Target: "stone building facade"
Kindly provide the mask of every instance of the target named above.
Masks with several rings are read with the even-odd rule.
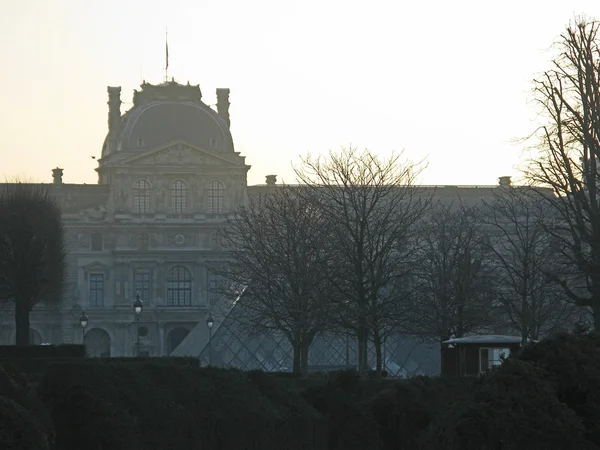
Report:
[[[203,102],[200,87],[171,81],[158,85],[144,83],[134,92],[132,108],[121,115],[120,87],[108,87],[108,132],[97,167],[98,185],[76,185],[63,182],[63,169],[54,168],[51,189],[61,205],[69,253],[69,286],[60,307],[36,307],[31,316],[31,336],[34,343],[85,343],[92,356],[131,356],[135,352],[138,328],[132,306],[138,292],[145,305],[139,321],[141,355],[166,356],[186,340],[206,341],[208,337],[206,318],[210,309],[218,324],[220,315],[213,287],[217,280],[208,267],[224,258],[216,232],[226,215],[247,199],[247,173],[249,169],[244,157],[235,151],[229,127],[229,89],[217,89],[217,112]],[[4,344],[14,342],[13,318],[10,310],[4,310],[0,319],[0,338]],[[90,319],[86,328],[82,330],[79,320],[82,309]]]
[[[265,185],[248,187],[246,158],[235,150],[230,130],[229,89],[217,89],[216,111],[203,102],[200,87],[171,81],[158,85],[143,83],[133,96],[133,107],[121,114],[121,87],[108,87],[108,132],[97,167],[98,185],[64,183],[62,169],[54,168],[51,189],[62,209],[68,250],[68,287],[60,304],[54,307],[36,306],[31,316],[31,343],[85,343],[90,356],[134,356],[139,337],[141,354],[153,356],[182,355],[200,356],[210,337],[206,321],[209,311],[215,320],[213,333],[219,333],[219,327],[231,309],[231,304],[214,293],[218,281],[210,266],[228,258],[221,248],[216,231],[230,213],[251,196],[270,192],[276,185],[276,177],[270,174]],[[473,205],[492,197],[497,186],[430,186],[420,188],[441,202],[459,200]],[[0,310],[0,344],[14,344],[14,319],[8,307]],[[219,358],[229,365],[244,367],[242,363],[235,363],[233,350],[224,343]],[[132,304],[138,293],[143,301],[143,311],[137,324]],[[78,321],[83,310],[89,318],[84,330]],[[511,184],[509,177],[502,177],[499,183],[505,187]],[[229,336],[230,323],[217,336]]]

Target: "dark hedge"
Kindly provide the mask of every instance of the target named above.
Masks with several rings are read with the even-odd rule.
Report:
[[[558,400],[564,403],[576,413],[582,420],[585,426],[588,439],[600,447],[600,334],[593,333],[581,335],[563,334],[542,341],[535,345],[528,346],[516,355],[517,359],[532,363],[544,371],[542,377],[554,385]]]
[[[43,405],[38,401],[23,375],[13,365],[0,365],[0,449],[16,448],[25,449],[42,449],[51,448],[53,441],[53,431],[51,419]]]
[[[421,449],[473,450],[488,449],[526,449],[535,450],[592,449],[597,448],[585,438],[585,429],[577,415],[556,397],[553,384],[543,380],[546,373],[532,364],[509,359],[498,370],[475,382],[473,395],[456,401],[440,412],[421,441]]]
[[[0,448],[5,449],[36,450],[51,450],[51,444],[47,435],[44,429],[30,412],[22,406],[13,400],[0,396]]]
[[[65,363],[52,367],[40,382],[39,395],[50,411],[54,420],[57,449],[64,450],[87,448],[122,449],[234,449],[263,450],[276,449],[305,450],[325,447],[314,444],[324,441],[323,418],[297,397],[278,387],[277,381],[265,374],[250,374],[234,370],[204,369],[149,362],[114,363],[89,361],[82,363]]]
[[[371,399],[368,403],[368,407],[378,426],[383,449],[417,449],[432,422],[437,415],[458,400],[465,401],[470,398],[476,378],[438,378],[416,377],[410,379],[400,380],[392,384]]]
[[[373,450],[381,448],[378,426],[368,408],[364,402],[385,387],[386,383],[379,381],[360,381],[356,372],[347,371],[335,374],[325,383],[308,387],[301,395],[317,410],[327,417],[328,431],[328,449],[333,450]]]
[[[150,449],[188,449],[393,450],[566,449],[600,449],[600,337],[596,335],[562,335],[527,347],[504,362],[500,367],[483,377],[455,378],[433,378],[419,377],[401,380],[360,380],[354,371],[314,374],[308,377],[273,376],[262,372],[243,372],[231,369],[199,368],[197,359],[174,358],[58,360],[47,369],[38,387],[37,398],[17,369],[4,363],[0,371],[0,448],[14,448],[15,442],[23,442],[21,448],[68,450],[85,448],[125,450]]]

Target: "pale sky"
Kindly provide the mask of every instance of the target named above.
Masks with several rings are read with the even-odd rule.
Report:
[[[315,155],[350,144],[382,154],[403,150],[409,159],[429,161],[421,181],[426,184],[496,184],[498,176],[515,175],[524,147],[512,142],[534,131],[537,119],[531,101],[531,81],[537,73],[550,67],[551,44],[577,14],[600,19],[599,0],[506,0],[502,2],[467,1],[339,0],[222,0],[209,2],[198,0],[0,0],[0,53],[3,106],[0,119],[0,177],[17,177],[50,182],[52,167],[64,167],[64,182],[97,183],[94,156],[99,157],[107,128],[107,86],[122,86],[122,113],[131,107],[133,91],[143,79],[156,85],[164,80],[165,28],[168,28],[170,76],[183,83],[200,84],[206,104],[216,104],[215,87],[230,87],[232,133],[236,148],[251,166],[249,184],[263,183],[266,174],[277,174],[279,181],[295,182],[291,164],[309,152]]]

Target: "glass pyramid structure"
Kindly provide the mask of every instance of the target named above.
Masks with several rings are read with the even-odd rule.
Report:
[[[199,356],[202,364],[246,370],[291,371],[293,359],[292,347],[282,333],[278,332],[256,336],[245,335],[239,324],[239,319],[244,313],[244,302],[236,302],[214,333],[210,342],[204,348]],[[434,339],[403,335],[395,335],[387,338],[382,350],[385,369],[390,377],[406,377],[422,375],[435,376],[440,375],[440,344]],[[357,347],[355,339],[330,333],[324,333],[316,337],[309,350],[309,370],[339,370],[357,367]],[[368,350],[369,367],[375,368],[376,363],[375,347],[370,342]]]

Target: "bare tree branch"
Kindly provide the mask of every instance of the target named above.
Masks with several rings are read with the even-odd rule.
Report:
[[[496,296],[504,312],[514,327],[521,335],[524,343],[531,339],[535,340],[564,327],[568,319],[573,317],[576,312],[572,305],[568,303],[560,287],[550,281],[549,274],[558,272],[561,256],[555,239],[551,231],[556,219],[556,213],[537,197],[542,191],[527,187],[512,188],[508,187],[496,191],[493,201],[484,203],[485,209],[481,219],[490,237],[488,243],[495,260]]]
[[[356,333],[358,341],[358,364],[360,373],[364,378],[367,368],[367,340],[373,338],[377,355],[377,371],[381,373],[381,333],[394,319],[396,306],[388,292],[405,272],[407,246],[416,225],[423,216],[431,201],[413,183],[420,169],[419,165],[401,161],[401,154],[394,154],[388,159],[381,158],[367,150],[361,151],[354,148],[348,148],[316,159],[308,156],[295,171],[299,180],[313,190],[329,220],[333,225],[327,247],[334,257],[335,264],[331,267],[329,280],[336,287],[338,295],[332,298],[337,301],[339,326]]]
[[[600,50],[598,35],[599,22],[578,19],[568,27],[557,44],[558,55],[553,62],[553,67],[535,81],[534,90],[537,102],[547,122],[539,131],[539,156],[533,158],[526,174],[532,183],[551,188],[557,197],[541,197],[560,214],[560,219],[553,229],[553,235],[563,244],[562,250],[566,267],[576,268],[576,274],[568,269],[551,275],[565,290],[566,294],[580,306],[592,307],[596,329],[600,327],[600,236],[599,183],[600,171],[598,165],[600,154]]]
[[[483,234],[478,219],[478,210],[473,207],[468,207],[459,202],[443,203],[439,202],[432,210],[422,225],[422,231],[418,243],[418,257],[414,265],[413,290],[406,312],[407,326],[413,333],[423,332],[439,338],[441,342],[454,337],[462,337],[468,333],[489,327],[493,318],[492,271],[490,253],[482,243]]]
[[[330,262],[327,244],[329,224],[327,216],[320,208],[312,192],[302,187],[280,186],[272,193],[251,200],[248,206],[241,207],[221,231],[224,249],[229,252],[233,261],[220,273],[241,290],[246,285],[244,293],[240,300],[244,313],[240,319],[239,326],[251,334],[276,330],[284,334],[294,349],[294,372],[308,371],[308,350],[316,334],[330,327],[331,305],[328,298],[329,291],[326,276]]]

